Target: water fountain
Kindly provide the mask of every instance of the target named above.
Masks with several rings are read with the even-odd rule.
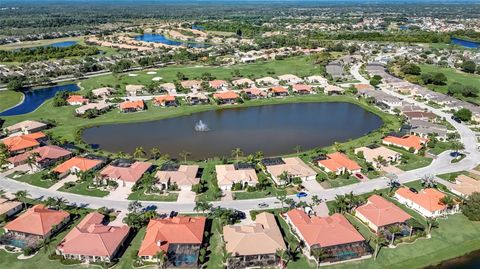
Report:
[[[210,130],[206,124],[201,120],[200,121],[196,123],[194,128],[195,130],[196,131],[201,132],[205,132]]]

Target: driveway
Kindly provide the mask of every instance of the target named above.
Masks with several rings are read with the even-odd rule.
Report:
[[[78,180],[78,178],[77,176],[73,174],[69,174],[68,176],[62,179],[50,187],[49,189],[53,190],[57,190],[62,187],[65,183],[70,182],[74,182]]]
[[[382,166],[381,170],[387,173],[392,173],[397,175],[397,176],[403,173],[404,173],[404,171],[392,165],[387,165],[389,166]]]
[[[182,188],[179,193],[177,201],[179,203],[190,203],[195,202],[196,194],[196,193],[187,188]]]
[[[117,200],[127,199],[131,192],[131,187],[125,186],[122,185],[122,184],[118,184],[120,185],[114,190],[109,193],[110,194],[105,197]]]

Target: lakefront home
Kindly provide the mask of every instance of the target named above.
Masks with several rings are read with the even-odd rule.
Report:
[[[171,185],[175,183],[181,189],[191,189],[192,185],[198,184],[200,182],[199,167],[198,165],[163,165],[157,172],[155,176],[158,181],[157,183],[161,185],[162,189],[166,189]]]
[[[121,112],[134,112],[141,111],[145,109],[145,105],[143,101],[144,100],[138,100],[136,101],[127,101],[120,103],[119,107]]]
[[[449,214],[456,213],[459,209],[458,205],[454,205],[451,209],[440,201],[447,195],[435,189],[431,188],[426,188],[416,193],[406,187],[402,187],[395,192],[394,197],[401,203],[415,210],[421,214],[425,217],[436,217],[443,216]]]
[[[8,134],[6,135],[11,135],[19,133],[26,134],[28,134],[38,132],[44,130],[48,128],[48,125],[42,122],[30,120],[27,120],[20,122],[4,128],[4,133]]]
[[[90,100],[80,95],[70,95],[66,100],[67,103],[72,106],[81,105],[87,104],[89,101]]]
[[[160,96],[155,96],[153,99],[153,104],[157,106],[169,107],[170,106],[177,106],[177,102],[175,96],[169,95],[162,95]]]
[[[361,173],[361,166],[357,163],[349,158],[348,156],[343,153],[339,152],[334,152],[336,153],[327,154],[319,159],[317,160],[317,164],[321,167],[327,172],[335,173],[336,175],[340,175],[347,172],[351,174],[357,173]]]
[[[429,139],[413,135],[407,135],[402,137],[392,136],[388,136],[382,139],[382,143],[386,145],[391,145],[402,148],[406,150],[412,151],[416,154],[417,153],[424,147],[426,143],[428,143]]]
[[[277,86],[270,88],[268,91],[269,96],[274,97],[283,97],[288,95],[288,89],[282,86]]]
[[[35,157],[34,164],[38,169],[42,169],[54,164],[59,161],[64,160],[72,156],[72,152],[58,146],[52,145],[46,145],[18,155],[9,158],[8,160],[14,168],[20,165],[26,164],[28,160],[33,154],[39,155]]]
[[[258,182],[258,178],[256,172],[254,168],[250,166],[242,164],[228,164],[224,165],[216,165],[215,167],[218,185],[222,190],[230,190],[233,184],[240,183],[244,186],[248,185],[251,186],[255,186]]]
[[[104,183],[105,185],[107,180],[115,181],[123,186],[127,186],[131,188],[135,183],[141,179],[141,177],[153,167],[151,163],[147,162],[142,162],[136,161],[132,163],[130,162],[124,162],[119,160],[110,164],[104,168],[100,171],[100,175],[101,179],[105,181]]]
[[[301,95],[310,94],[314,93],[312,86],[303,84],[296,84],[292,86],[292,88],[293,92]]]
[[[376,168],[380,168],[383,165],[387,165],[391,163],[397,162],[401,158],[401,154],[386,147],[377,145],[369,145],[371,146],[357,148],[354,150],[355,154],[361,154],[366,161],[371,164]]]
[[[218,102],[221,104],[235,104],[240,97],[236,92],[232,91],[225,91],[223,92],[218,92],[214,94],[213,93],[213,98]]]
[[[286,183],[279,177],[283,174],[287,174],[286,175],[291,178],[299,177],[302,181],[315,180],[317,173],[310,167],[298,157],[290,157],[288,158],[266,158],[262,160],[262,163],[265,167],[267,172],[269,173],[276,184],[284,184]]]
[[[8,137],[1,141],[6,145],[8,151],[13,155],[22,153],[39,147],[46,138],[45,134],[41,132],[36,132],[18,136],[14,136]]]

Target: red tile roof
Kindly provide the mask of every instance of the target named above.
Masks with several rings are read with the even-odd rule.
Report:
[[[115,253],[128,234],[130,228],[125,225],[121,227],[110,226],[103,224],[104,216],[97,212],[92,212],[85,217],[80,223],[69,232],[58,246],[57,249],[61,250],[62,254],[86,255],[93,256],[112,257]]]
[[[365,240],[359,232],[348,221],[343,215],[337,213],[327,217],[310,217],[302,210],[298,209],[294,209],[286,213],[288,217],[309,246],[312,246],[318,244],[322,247],[326,247],[363,241]]]
[[[357,170],[361,169],[361,167],[354,161],[350,159],[344,154],[340,152],[334,152],[336,153],[327,154],[328,159],[318,161],[318,163],[324,166],[330,170],[333,171],[344,168],[350,171]]]
[[[127,167],[124,167],[109,165],[100,172],[101,176],[110,178],[111,179],[117,179],[122,180],[126,182],[137,182],[143,175],[153,164],[146,162],[136,162],[131,165]]]
[[[138,253],[139,256],[154,256],[158,251],[163,250],[167,252],[170,243],[185,244],[201,244],[203,239],[203,235],[205,227],[206,217],[194,217],[180,216],[178,217],[163,219],[153,219],[149,222],[144,240],[143,240]]]
[[[280,86],[276,86],[278,87],[273,87],[269,90],[272,92],[277,93],[288,93],[288,89],[285,88]]]
[[[223,80],[211,80],[213,81],[209,81],[210,88],[211,87],[217,89],[225,85],[228,85],[227,81]]]
[[[144,109],[144,104],[143,100],[139,100],[135,101],[127,101],[123,102],[120,104],[120,108],[121,110],[130,109]]]
[[[408,200],[409,200],[423,208],[431,212],[439,211],[440,210],[444,210],[447,206],[439,201],[446,195],[438,190],[432,188],[428,188],[424,189],[417,194],[413,192],[408,188],[404,187],[397,190],[396,194]]]
[[[293,86],[293,90],[296,91],[308,91],[308,92],[312,91],[312,86],[303,84],[296,84],[294,85]]]
[[[32,150],[12,157],[8,159],[10,163],[21,163],[26,161],[32,154],[33,153],[39,153],[40,156],[36,158],[36,162],[40,162],[44,160],[49,159],[56,160],[67,156],[71,154],[71,152],[67,150],[57,146],[53,145],[46,145],[48,146],[43,146]]]
[[[409,135],[402,137],[388,136],[384,138],[383,139],[384,142],[390,143],[394,145],[400,146],[408,148],[413,148],[416,150],[420,150],[423,146],[423,145],[429,141],[427,138],[423,138],[413,135]]]
[[[41,132],[37,132],[35,133],[18,136],[9,137],[3,140],[3,142],[7,147],[9,151],[17,151],[30,148],[39,146],[40,144],[37,139],[44,138],[45,134]]]
[[[162,95],[160,96],[155,96],[153,99],[154,102],[158,104],[160,104],[164,103],[168,101],[176,101],[175,96],[169,95]]]
[[[4,228],[10,231],[25,233],[44,236],[48,234],[52,229],[52,227],[61,223],[67,218],[69,217],[69,213],[65,211],[59,211],[46,208],[44,205],[40,204],[34,206],[21,215],[17,218],[10,222],[5,225]]]
[[[214,94],[213,97],[216,99],[221,99],[219,100],[226,99],[236,99],[240,97],[236,92],[232,91],[227,91],[223,92],[219,92]]]
[[[81,171],[87,171],[97,166],[103,162],[101,160],[91,159],[80,157],[74,157],[59,165],[53,170],[61,174],[70,170],[74,167],[80,170]]]
[[[65,100],[69,103],[85,103],[89,101],[89,99],[82,97],[84,96],[78,95],[71,95]]]
[[[367,204],[360,206],[355,210],[366,218],[377,227],[380,227],[392,224],[404,222],[412,217],[393,203],[388,201],[382,197],[378,195],[373,195],[368,198]]]

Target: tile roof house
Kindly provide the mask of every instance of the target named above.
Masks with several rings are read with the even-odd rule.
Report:
[[[368,84],[355,84],[354,86],[356,89],[360,91],[361,90],[375,90],[375,89],[372,85]]]
[[[8,150],[11,154],[17,154],[22,153],[35,148],[39,147],[41,144],[42,139],[46,138],[45,134],[41,132],[35,132],[37,133],[32,133],[19,136],[14,136],[5,138],[2,142],[7,146]]]
[[[386,229],[387,227],[396,224],[406,223],[405,222],[413,217],[401,209],[393,203],[378,195],[373,195],[368,198],[367,203],[355,209],[355,216],[368,225],[373,231],[378,232],[382,229]]]
[[[310,254],[312,249],[320,247],[328,254],[328,258],[324,259],[322,263],[333,263],[348,260],[356,259],[370,256],[370,249],[364,238],[346,218],[342,215],[337,213],[327,217],[308,216],[303,210],[297,209],[289,210],[285,215],[285,219],[295,233],[305,244],[308,253]]]
[[[323,85],[327,85],[328,84],[328,80],[322,76],[317,75],[313,75],[306,78],[306,81],[310,83],[314,83]]]
[[[162,95],[160,96],[155,96],[153,99],[153,103],[154,105],[167,107],[170,106],[176,106],[177,104],[175,96],[169,95]]]
[[[246,78],[240,78],[242,79],[233,80],[232,83],[234,86],[246,88],[250,88],[255,86],[255,82],[250,79]]]
[[[0,217],[3,216],[7,217],[7,218],[12,216],[19,212],[23,207],[23,203],[18,201],[14,201],[3,198],[0,198]]]
[[[282,86],[274,86],[276,87],[269,88],[268,92],[269,96],[274,97],[280,97],[287,96],[288,94],[288,89]]]
[[[145,106],[143,100],[139,100],[135,101],[127,101],[120,103],[119,107],[121,112],[134,112],[141,111],[145,109]]]
[[[35,160],[36,165],[40,170],[48,166],[52,165],[57,162],[69,158],[72,154],[72,152],[60,147],[53,145],[46,145],[18,155],[12,157],[7,160],[15,167],[26,163],[28,158],[34,153],[38,153],[39,155]]]
[[[68,104],[73,106],[78,105],[83,105],[88,103],[89,101],[89,99],[82,97],[84,96],[78,95],[70,95],[66,100],[66,101]]]
[[[48,125],[42,122],[35,121],[31,120],[27,120],[12,125],[5,128],[4,129],[7,134],[12,135],[10,134],[21,133],[26,134],[38,132],[48,128]]]
[[[113,104],[105,102],[106,101],[101,101],[97,103],[90,103],[79,107],[75,109],[75,113],[79,115],[83,115],[84,114],[89,110],[96,110],[100,112],[104,112],[111,108],[113,105]]]
[[[92,94],[96,97],[104,98],[108,96],[113,92],[114,92],[114,89],[109,87],[101,87],[103,88],[99,88],[92,90]]]
[[[276,184],[284,184],[279,178],[280,175],[285,172],[292,177],[299,177],[304,181],[311,180],[315,180],[317,173],[313,169],[303,162],[300,158],[296,157],[291,157],[287,158],[282,158],[281,163],[272,165],[266,165],[266,170],[272,177]]]
[[[342,174],[346,172],[351,173],[361,173],[361,166],[357,163],[349,158],[348,156],[340,152],[334,152],[336,153],[327,154],[326,159],[322,160],[318,160],[317,162],[319,166],[324,168],[326,172],[332,172],[338,175]]]
[[[267,93],[265,91],[254,87],[255,88],[250,88],[242,90],[243,93],[246,94],[249,99],[254,99],[263,98],[267,97]]]
[[[280,81],[272,77],[264,77],[262,78],[256,79],[255,82],[257,85],[264,86],[274,85],[278,85],[279,82]]]
[[[54,167],[53,171],[59,174],[59,178],[61,178],[71,173],[85,172],[90,170],[95,169],[102,165],[103,162],[100,160],[81,157],[74,157],[70,159],[59,165],[55,168]]]
[[[402,113],[405,115],[408,120],[426,120],[426,121],[435,119],[437,116],[437,115],[431,112],[419,111],[407,111]]]
[[[296,84],[292,86],[292,89],[294,93],[303,94],[309,94],[314,93],[312,86],[303,84]]]
[[[149,261],[156,261],[155,255],[162,249],[168,256],[169,264],[176,266],[183,266],[196,267],[200,248],[203,241],[206,219],[205,217],[199,217],[177,216],[177,217],[161,219],[151,219],[147,227],[146,233],[138,252],[138,256],[143,259]]]
[[[286,249],[282,234],[278,226],[274,215],[270,213],[264,212],[257,215],[254,223],[239,225],[228,225],[223,227],[223,236],[225,243],[225,247],[227,252],[232,254],[233,258],[241,263],[239,267],[243,268],[260,267],[275,267],[279,262],[276,256],[276,251]]]
[[[191,186],[199,183],[200,179],[198,174],[199,170],[199,165],[179,165],[176,170],[170,169],[166,169],[162,168],[157,172],[155,176],[160,184],[162,184],[164,188],[168,188],[170,184],[175,183],[182,189],[187,189],[191,188]]]
[[[226,190],[230,190],[233,184],[238,183],[242,183],[242,185],[249,184],[247,185],[253,186],[258,183],[258,178],[255,169],[250,167],[244,168],[237,167],[233,164],[228,164],[226,165],[217,165],[215,166],[218,185],[221,189]]]
[[[209,86],[214,89],[219,90],[227,90],[227,89],[229,85],[227,81],[223,80],[211,80],[213,81],[209,81]]]
[[[467,197],[471,195],[471,194],[475,192],[479,192],[480,194],[480,180],[477,180],[471,177],[461,174],[456,177],[456,179],[455,184],[450,185],[450,190],[454,193],[458,195],[463,197]]]
[[[203,82],[196,80],[183,80],[185,81],[181,81],[181,85],[183,88],[196,91],[201,89],[201,83]]]
[[[238,98],[240,98],[240,97],[236,92],[232,91],[225,91],[223,92],[218,92],[213,94],[213,98],[218,102],[221,104],[233,104],[237,102]]]
[[[446,205],[441,202],[441,199],[447,195],[435,189],[431,188],[427,188],[422,190],[417,193],[412,192],[409,188],[403,187],[398,189],[395,193],[394,197],[401,203],[417,211],[426,217],[435,217],[442,216],[446,214],[454,213],[458,210],[458,206],[455,206],[452,210],[448,209]]]
[[[159,86],[160,88],[161,89],[165,91],[170,94],[175,94],[176,92],[176,87],[174,83],[164,83]]]
[[[413,153],[417,154],[419,150],[423,148],[426,143],[430,140],[426,138],[422,138],[414,135],[408,135],[406,136],[400,137],[392,136],[388,136],[382,139],[382,143],[386,145],[391,145],[399,147],[404,149],[407,150],[413,149]]]
[[[344,89],[338,86],[334,85],[327,85],[324,89],[325,94],[331,95],[334,94],[342,94],[346,91]]]
[[[54,233],[62,228],[70,220],[70,216],[68,212],[48,209],[45,205],[39,204],[34,206],[4,226],[7,236],[22,236],[26,240],[31,240],[38,241],[50,238]]]
[[[83,220],[69,232],[56,248],[57,255],[61,255],[67,259],[76,259],[85,262],[111,262],[115,256],[116,257],[120,250],[129,233],[130,229],[128,226],[124,225],[120,227],[114,226],[110,226],[104,223],[104,215],[97,212],[93,212],[85,216]]]
[[[125,91],[127,96],[137,96],[139,94],[143,93],[144,89],[144,86],[142,85],[126,85]]]
[[[209,99],[207,95],[201,92],[198,92],[194,93],[190,93],[186,94],[185,98],[187,103],[191,105],[203,104],[207,104],[209,103]]]
[[[286,74],[278,76],[278,78],[281,82],[282,81],[289,83],[295,84],[303,82],[303,80],[297,76],[292,74]]]
[[[100,171],[100,175],[103,179],[108,180],[118,181],[124,185],[122,186],[133,186],[137,181],[141,179],[142,176],[152,168],[152,164],[148,162],[141,162],[137,161],[131,164],[126,164],[116,165],[110,164]]]
[[[355,154],[362,152],[365,160],[372,165],[377,168],[380,168],[383,164],[378,162],[380,156],[386,163],[396,162],[401,158],[401,154],[386,147],[382,146],[378,146],[376,147],[361,147],[357,148],[354,150]]]

